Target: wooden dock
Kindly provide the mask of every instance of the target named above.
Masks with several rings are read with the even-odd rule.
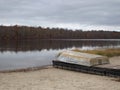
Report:
[[[70,70],[81,72],[93,74],[105,76],[116,77],[120,77],[120,65],[115,67],[116,66],[112,66],[108,65],[107,67],[107,64],[103,66],[102,65],[100,66],[86,66],[72,63],[64,62],[56,60],[51,61],[53,62],[53,67],[58,68],[60,68]]]

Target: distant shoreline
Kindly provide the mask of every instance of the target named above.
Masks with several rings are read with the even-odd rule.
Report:
[[[42,40],[60,40],[73,41],[85,41],[83,40],[88,41],[90,41],[88,40],[93,41],[120,41],[120,39],[39,39]]]
[[[38,39],[38,40],[43,39],[120,39],[120,32],[116,31],[111,31],[107,30],[109,31],[99,30],[93,30],[89,31],[88,29],[88,31],[80,30],[71,30],[60,28],[50,28],[36,27],[22,26],[17,25],[13,26],[0,26],[0,40],[9,41],[13,40],[17,41],[22,40],[31,40],[29,39],[33,40]]]
[[[65,38],[59,39],[41,39],[35,38],[37,39],[25,39],[21,40],[23,39],[19,39],[16,41],[28,41],[37,40],[35,41],[39,40],[37,41],[44,40],[70,40],[74,41],[72,40],[77,41],[82,40],[89,41],[87,40],[94,41],[98,40],[101,41],[120,41],[120,39],[78,39],[80,38],[76,39],[71,38],[65,39],[67,38],[63,39]],[[15,41],[13,40],[7,40],[10,41]],[[2,41],[1,39],[0,41]]]

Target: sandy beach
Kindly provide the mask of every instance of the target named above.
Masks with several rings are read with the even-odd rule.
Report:
[[[53,68],[52,66],[51,66],[44,69],[34,71],[22,72],[14,72],[0,73],[0,90],[120,90],[120,82],[116,80],[118,80],[118,78],[114,78],[105,76],[94,75],[88,74],[77,72],[65,70]],[[117,60],[120,60],[120,56],[118,57],[116,57],[110,58],[111,62],[116,63]],[[114,60],[115,62],[112,61]],[[119,63],[120,65],[120,62]]]

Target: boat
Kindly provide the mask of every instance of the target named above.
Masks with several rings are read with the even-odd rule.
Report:
[[[67,50],[67,51],[60,52],[57,56],[55,61],[54,59],[52,62],[53,63],[53,67],[58,68],[70,70],[82,72],[87,73],[100,75],[105,76],[120,77],[120,65],[115,65],[111,64],[108,57],[100,55],[91,54],[78,52],[78,51]]]

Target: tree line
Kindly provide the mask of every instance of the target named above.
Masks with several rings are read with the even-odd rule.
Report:
[[[16,26],[2,26],[1,24],[0,29],[0,40],[25,40],[40,39],[120,39],[120,32],[114,31],[108,31],[98,30],[100,31],[94,30],[90,31],[76,30],[75,31],[61,28],[51,28],[47,27],[47,28],[40,27],[36,27],[22,26],[14,25]]]

